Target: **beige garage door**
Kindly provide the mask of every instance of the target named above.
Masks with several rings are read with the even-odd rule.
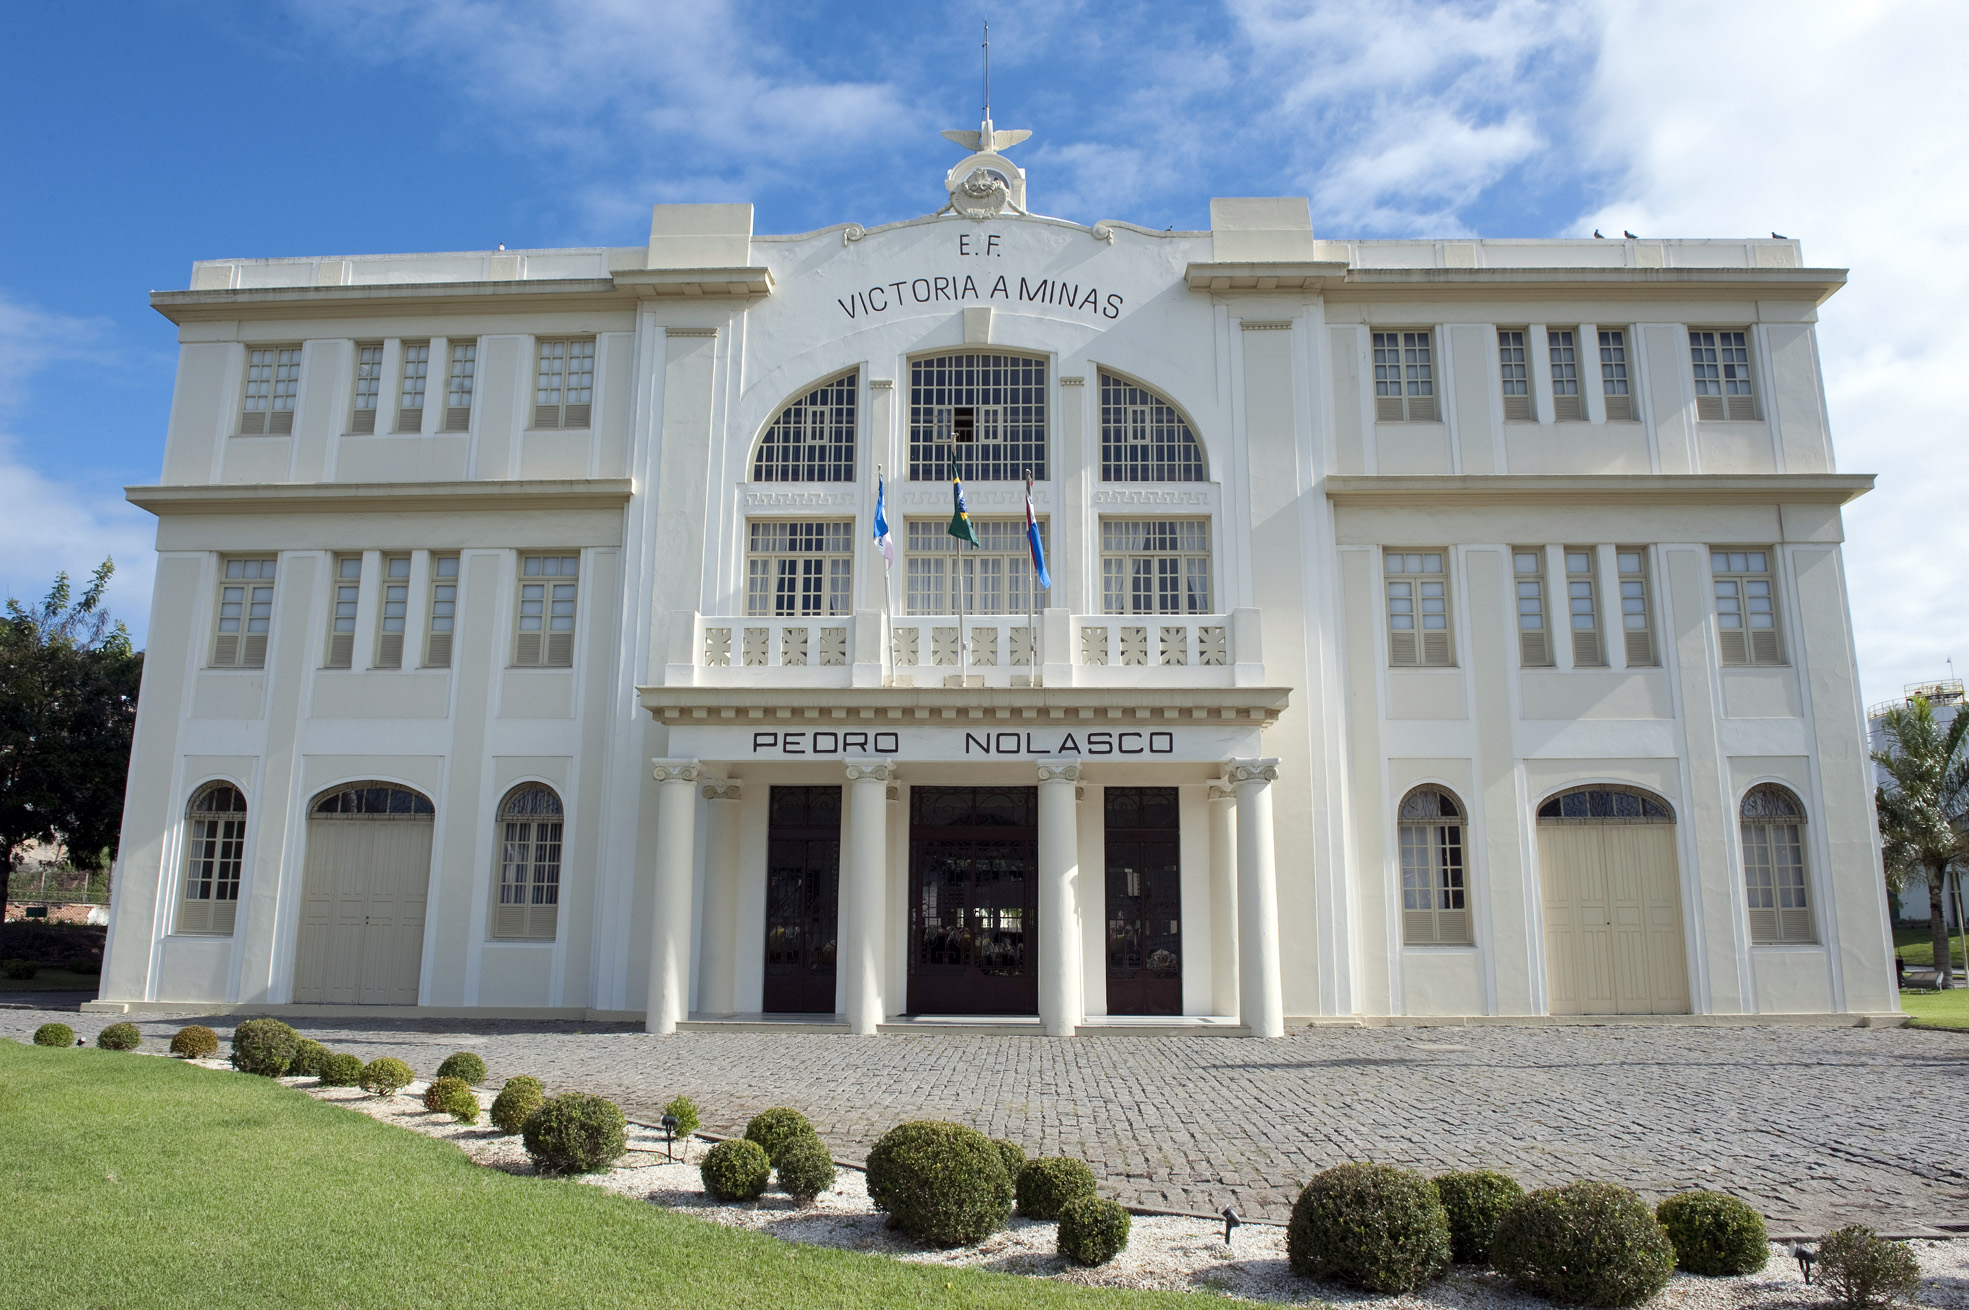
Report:
[[[429,800],[413,791],[381,783],[360,783],[318,796],[310,808],[302,920],[297,946],[295,1000],[300,1003],[413,1005],[417,1004],[435,812]]]
[[[1540,805],[1538,837],[1550,1014],[1607,1014],[1688,1013],[1689,996],[1672,811],[1661,798],[1629,789],[1591,788],[1564,793]]]

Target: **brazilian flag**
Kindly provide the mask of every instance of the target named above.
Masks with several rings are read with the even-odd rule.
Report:
[[[957,462],[953,456],[950,469],[953,488],[954,512],[947,529],[948,535],[977,547],[981,545],[976,529],[969,518]]]

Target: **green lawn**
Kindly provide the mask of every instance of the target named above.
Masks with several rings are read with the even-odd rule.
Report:
[[[1904,990],[1900,994],[1902,1009],[1912,1018],[1911,1026],[1969,1031],[1969,989],[1959,986],[1946,991]]]
[[[0,1040],[0,1210],[14,1236],[0,1245],[0,1283],[10,1303],[40,1307],[121,1305],[416,1306],[771,1306],[1195,1306],[1192,1296],[1087,1289],[1009,1275],[914,1266],[875,1256],[794,1245],[683,1216],[580,1183],[513,1176],[473,1165],[454,1147],[325,1103],[275,1082],[142,1055],[83,1049],[46,1049]]]
[[[1933,940],[1928,925],[1922,924],[1914,926],[1897,926],[1893,932],[1894,945],[1897,954],[1910,966],[1931,967],[1934,963]],[[1965,964],[1965,945],[1969,940],[1959,933],[1952,937],[1953,966],[1960,970]]]
[[[93,995],[97,992],[100,984],[100,975],[95,973],[82,974],[50,966],[44,966],[39,969],[35,978],[30,980],[11,979],[0,975],[0,992],[41,991],[86,991]]]

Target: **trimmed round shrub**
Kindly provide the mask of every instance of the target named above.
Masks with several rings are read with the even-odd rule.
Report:
[[[1918,1262],[1906,1246],[1880,1237],[1871,1227],[1853,1224],[1827,1235],[1821,1242],[1817,1253],[1820,1283],[1831,1291],[1834,1303],[1846,1310],[1869,1310],[1902,1301],[1913,1302],[1921,1284]]]
[[[1526,1195],[1522,1186],[1509,1176],[1492,1171],[1448,1172],[1436,1177],[1433,1182],[1447,1215],[1450,1231],[1452,1259],[1460,1263],[1483,1265],[1488,1263],[1492,1236],[1502,1215]]]
[[[1130,1213],[1117,1202],[1096,1196],[1080,1196],[1069,1201],[1061,1208],[1058,1218],[1057,1252],[1084,1265],[1103,1265],[1126,1247],[1131,1225]]]
[[[741,1138],[718,1143],[707,1152],[700,1165],[700,1175],[707,1193],[716,1199],[729,1202],[756,1200],[765,1190],[772,1175],[772,1163],[764,1148],[757,1141]]]
[[[1082,1160],[1069,1157],[1036,1158],[1025,1164],[1016,1175],[1015,1192],[1018,1213],[1024,1217],[1040,1220],[1055,1220],[1069,1201],[1098,1194],[1092,1169]]]
[[[836,1176],[835,1166],[825,1145],[815,1135],[809,1134],[791,1140],[784,1145],[774,1165],[780,1188],[804,1205],[834,1187]]]
[[[31,980],[37,977],[40,966],[36,963],[21,959],[9,959],[0,963],[0,974],[11,980]]]
[[[1698,1190],[1666,1198],[1656,1209],[1656,1217],[1671,1241],[1679,1268],[1703,1276],[1737,1276],[1758,1272],[1766,1266],[1769,1256],[1767,1228],[1760,1214],[1743,1201],[1721,1193]]]
[[[454,1076],[441,1075],[431,1080],[422,1096],[422,1104],[426,1110],[435,1113],[445,1112],[447,1098],[456,1090],[462,1087],[469,1091],[469,1084]]]
[[[749,1121],[744,1132],[745,1139],[758,1143],[776,1165],[782,1151],[787,1144],[801,1137],[814,1136],[815,1132],[809,1120],[798,1110],[786,1107],[777,1107],[760,1112]]]
[[[1438,1276],[1450,1262],[1449,1218],[1432,1182],[1417,1172],[1384,1165],[1349,1163],[1323,1171],[1308,1183],[1294,1204],[1286,1237],[1291,1270],[1303,1276],[1335,1279],[1379,1292],[1407,1292]]]
[[[426,1110],[450,1115],[457,1122],[468,1124],[476,1123],[480,1113],[478,1101],[470,1085],[461,1078],[454,1076],[442,1076],[433,1080],[424,1094],[423,1103]]]
[[[999,1151],[984,1134],[965,1126],[941,1121],[912,1121],[893,1128],[879,1139],[870,1150],[866,1166],[869,1195],[876,1207],[890,1214],[902,1231],[919,1241],[938,1246],[972,1245],[1005,1225],[1014,1202],[1014,1182],[1006,1175]]]
[[[322,1086],[333,1087],[353,1087],[361,1084],[365,1066],[359,1057],[352,1054],[331,1052],[321,1061],[319,1079]]]
[[[393,1057],[381,1057],[363,1066],[360,1079],[360,1086],[371,1094],[381,1097],[391,1096],[414,1080],[415,1075],[407,1063]]]
[[[49,1023],[38,1026],[33,1036],[33,1044],[46,1047],[68,1047],[75,1044],[75,1036],[72,1028],[66,1024],[56,1023]]]
[[[483,1059],[474,1052],[458,1052],[447,1057],[438,1067],[437,1078],[456,1078],[473,1087],[485,1085],[487,1078],[487,1070]]]
[[[686,1139],[696,1132],[701,1122],[697,1107],[688,1097],[679,1095],[663,1107],[661,1113],[665,1115],[674,1116],[677,1120],[675,1134],[678,1139]]]
[[[605,1169],[626,1151],[626,1120],[618,1106],[602,1097],[576,1091],[551,1098],[525,1120],[522,1131],[525,1148],[540,1171],[560,1174],[593,1173]]]
[[[545,1103],[544,1089],[538,1079],[526,1075],[520,1075],[508,1080],[495,1099],[490,1112],[491,1121],[500,1132],[509,1135],[519,1134],[530,1116]]]
[[[1604,1307],[1629,1307],[1651,1298],[1666,1285],[1675,1265],[1675,1249],[1649,1206],[1634,1191],[1610,1183],[1580,1181],[1562,1187],[1536,1190],[1510,1209],[1499,1222],[1491,1244],[1492,1267],[1525,1288],[1560,1303]]]
[[[218,1049],[217,1034],[207,1026],[191,1025],[179,1030],[172,1038],[169,1048],[172,1054],[188,1059],[207,1058],[215,1055]]]
[[[286,1073],[298,1050],[299,1034],[289,1026],[271,1017],[247,1020],[236,1027],[232,1038],[231,1061],[233,1067],[244,1072],[269,1077],[279,1077]]]
[[[330,1053],[326,1046],[312,1039],[302,1038],[298,1041],[296,1053],[287,1070],[287,1076],[319,1078],[324,1064]]]
[[[133,1050],[141,1046],[142,1034],[135,1024],[125,1021],[111,1024],[100,1031],[96,1043],[100,1049],[119,1051]]]
[[[1016,1182],[1027,1161],[1027,1156],[1022,1146],[1007,1139],[991,1139],[993,1145],[998,1151],[1007,1176],[1014,1181],[1016,1192]]]

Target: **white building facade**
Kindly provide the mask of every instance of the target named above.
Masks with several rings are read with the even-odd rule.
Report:
[[[1215,200],[1206,233],[1035,218],[990,126],[933,218],[758,237],[749,205],[658,206],[646,247],[199,262],[190,289],[153,295],[182,342],[161,482],[128,493],[159,519],[157,584],[100,1006],[418,1007],[422,1012],[645,1019],[652,1031],[791,1016],[857,1033],[957,1018],[1061,1035],[1123,1025],[1273,1034],[1297,1023],[1592,1015],[1857,1016],[1897,1010],[1842,561],[1841,507],[1872,480],[1835,471],[1813,325],[1844,273],[1805,267],[1795,241],[1316,240],[1304,200]],[[1035,589],[1024,532],[1028,474],[1053,585]],[[980,545],[949,536],[954,460]],[[894,564],[873,543],[879,480]]]

